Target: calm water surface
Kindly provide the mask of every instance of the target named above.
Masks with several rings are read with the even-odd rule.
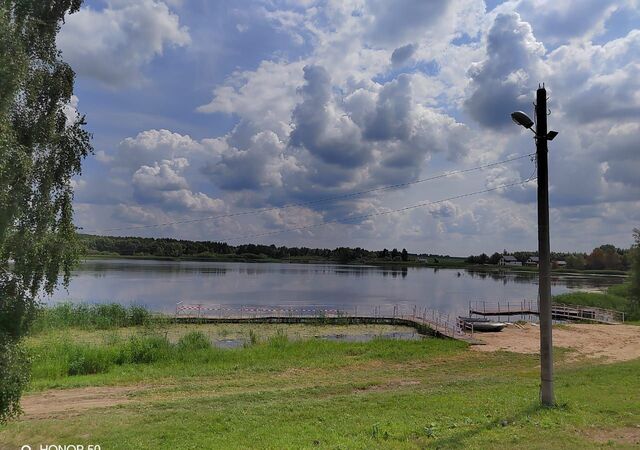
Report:
[[[448,313],[464,313],[470,300],[503,301],[517,301],[537,298],[537,274],[512,272],[498,273],[473,272],[461,269],[397,268],[324,264],[184,262],[139,260],[106,259],[85,261],[75,272],[68,291],[59,289],[47,302],[70,300],[76,302],[114,302],[144,305],[155,311],[173,312],[177,302],[232,305],[298,306],[307,305],[350,308],[358,306],[383,305],[397,305],[425,307]],[[623,280],[615,277],[572,275],[553,276],[552,293],[557,294],[576,289],[600,289]]]

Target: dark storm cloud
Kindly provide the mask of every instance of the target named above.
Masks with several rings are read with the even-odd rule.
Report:
[[[517,13],[498,14],[487,36],[487,57],[484,61],[474,64],[469,70],[471,94],[464,103],[467,112],[478,122],[484,126],[498,129],[512,126],[510,113],[516,110],[531,111],[532,93],[538,83],[540,58],[544,52],[544,47],[536,41],[529,24],[521,21]]]
[[[606,163],[606,168],[604,172],[604,177],[606,181],[621,184],[625,187],[624,191],[630,194],[632,198],[640,195],[640,125],[636,122],[621,125],[614,127],[598,145],[601,160]]]
[[[404,140],[408,139],[411,132],[411,126],[409,117],[412,106],[412,97],[409,77],[403,74],[393,81],[386,84],[382,89],[379,94],[374,115],[372,119],[367,125],[364,134],[365,138],[372,140],[389,140],[393,139]]]
[[[395,67],[400,66],[411,58],[415,52],[417,48],[414,44],[408,44],[401,47],[396,48],[393,52],[391,56],[391,62]]]
[[[305,84],[300,91],[303,99],[296,107],[293,112],[293,121],[295,128],[291,134],[290,141],[291,145],[305,148],[309,153],[328,164],[333,164],[338,166],[355,168],[364,164],[371,158],[371,152],[367,147],[362,145],[360,130],[349,117],[342,113],[332,105],[332,96],[331,79],[326,69],[320,66],[305,66],[304,71]]]

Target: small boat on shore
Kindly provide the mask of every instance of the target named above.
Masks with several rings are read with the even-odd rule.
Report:
[[[498,332],[505,328],[507,324],[502,322],[494,322],[490,320],[485,318],[463,317],[459,317],[465,329],[480,332]]]

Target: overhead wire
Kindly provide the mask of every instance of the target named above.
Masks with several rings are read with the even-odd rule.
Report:
[[[474,192],[462,194],[434,201],[424,202],[400,208],[390,210],[367,214],[323,221],[314,224],[303,226],[287,228],[268,232],[218,239],[218,240],[226,242],[269,236],[294,231],[300,231],[319,227],[335,223],[341,223],[359,221],[370,218],[380,216],[396,213],[400,213],[419,208],[431,206],[449,201],[456,200],[499,190],[520,185],[524,185],[536,179],[533,175],[525,180],[501,185]]]
[[[168,226],[187,224],[208,221],[213,221],[222,219],[263,213],[267,212],[313,205],[338,200],[357,197],[376,192],[398,189],[421,183],[490,168],[533,156],[534,152],[494,162],[481,165],[470,168],[451,171],[429,177],[408,182],[389,185],[355,192],[336,195],[310,201],[289,203],[285,205],[261,208],[238,212],[191,219],[184,219],[162,223],[100,229],[86,231],[86,233],[99,233],[119,231],[158,228]]]

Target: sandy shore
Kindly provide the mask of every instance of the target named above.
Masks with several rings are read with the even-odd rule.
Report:
[[[572,324],[553,327],[553,346],[573,349],[570,359],[591,358],[600,358],[612,362],[630,360],[640,358],[640,327],[631,325]],[[509,326],[499,333],[477,333],[476,337],[487,345],[472,346],[475,351],[497,351],[501,350],[522,353],[539,353],[539,327],[528,323],[521,328],[514,325]]]

